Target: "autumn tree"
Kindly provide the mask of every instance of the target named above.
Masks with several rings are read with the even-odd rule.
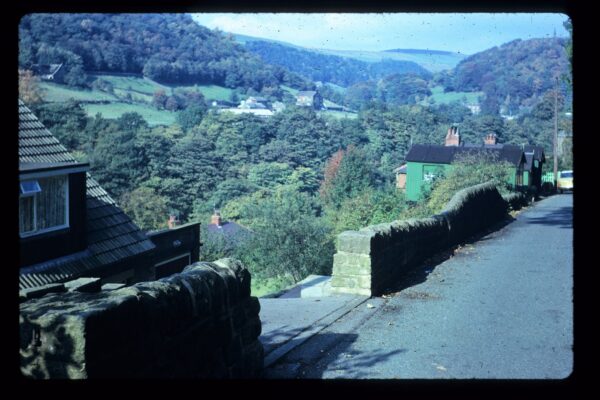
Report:
[[[339,167],[344,155],[344,151],[340,149],[332,155],[325,165],[324,173],[324,177],[319,190],[319,193],[322,199],[327,202],[329,199],[330,193],[333,185],[333,181],[339,169]]]
[[[39,79],[33,75],[32,71],[28,70],[23,70],[19,69],[19,97],[22,101],[28,105],[35,104],[42,102],[43,98],[43,91],[39,85]]]

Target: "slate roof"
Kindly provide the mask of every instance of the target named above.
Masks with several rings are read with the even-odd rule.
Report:
[[[233,242],[238,242],[242,241],[250,235],[251,235],[251,231],[243,226],[238,224],[234,222],[223,222],[219,227],[215,224],[208,224],[207,226],[208,236],[220,235],[219,234],[223,235],[226,240]]]
[[[297,93],[297,97],[313,97],[315,96],[317,92],[315,91],[300,91]]]
[[[60,163],[77,165],[77,162],[62,144],[45,127],[25,105],[20,99],[19,101],[19,162],[20,166],[30,164],[56,164]]]
[[[531,172],[532,170],[533,165],[534,155],[533,153],[525,153],[526,163],[525,162],[525,167],[524,169]]]
[[[518,166],[521,162],[525,162],[524,155],[521,147],[512,145],[475,145],[453,146],[429,145],[416,144],[412,146],[406,156],[406,162],[421,162],[441,164],[449,164],[453,162],[457,154],[462,154],[470,152],[490,152],[497,153],[499,161],[506,161],[514,166]]]
[[[534,159],[539,161],[541,162],[545,162],[545,154],[542,146],[530,145],[525,145],[523,150],[527,153],[533,152],[534,154]]]
[[[24,289],[73,279],[100,268],[149,251],[156,248],[148,238],[116,204],[107,192],[88,173],[86,183],[86,231],[88,247],[85,251],[26,267],[20,269],[20,288]],[[19,99],[19,157],[20,165],[27,163],[73,163],[78,164],[68,152]]]

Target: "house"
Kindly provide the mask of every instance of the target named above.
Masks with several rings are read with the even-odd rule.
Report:
[[[275,101],[277,102],[273,102],[272,107],[273,112],[275,113],[283,111],[286,107],[284,103],[283,102]]]
[[[242,100],[238,106],[238,108],[243,109],[268,109],[267,105],[268,101],[267,99],[263,98],[252,97],[248,97],[246,100]]]
[[[492,134],[486,136],[482,145],[461,143],[459,132],[457,128],[453,127],[448,130],[444,146],[427,144],[428,145],[417,144],[412,146],[405,158],[406,164],[406,199],[416,201],[420,199],[425,188],[433,183],[434,179],[450,169],[452,163],[458,155],[467,154],[494,154],[499,161],[507,161],[511,166],[511,174],[508,182],[514,187],[523,188],[530,183],[524,183],[524,173],[527,162],[524,151],[520,146],[501,144],[496,144],[496,136]]]
[[[470,110],[473,115],[478,115],[481,111],[481,107],[477,104],[466,104],[466,107]]]
[[[171,247],[176,247],[180,254],[185,247],[191,251],[199,245],[198,227],[185,227],[169,235],[170,245],[164,245],[160,235],[151,238],[138,227],[117,205],[107,192],[89,174],[89,164],[77,162],[67,150],[44,126],[24,103],[19,99],[19,255],[19,289],[29,289],[55,283],[61,283],[82,277],[101,277],[101,283],[130,283],[155,279],[156,266],[172,255]],[[183,236],[187,238],[196,234],[195,238],[183,240],[174,236]],[[174,240],[179,240],[179,245],[175,246]]]
[[[62,63],[58,64],[35,64],[30,67],[35,76],[39,76],[41,80],[49,81],[62,82],[63,77],[64,73],[63,64]]]
[[[252,232],[247,228],[241,225],[231,221],[223,221],[220,211],[215,209],[213,214],[211,217],[211,222],[207,226],[207,234],[206,241],[211,241],[216,242],[223,241],[226,248],[231,249],[245,241],[252,235]]]
[[[296,104],[298,106],[311,107],[315,109],[320,110],[323,106],[323,100],[321,96],[318,92],[314,91],[299,91],[296,96],[297,101]]]
[[[213,100],[211,103],[212,107],[221,109],[226,108],[231,108],[236,106],[236,103],[228,101],[222,100]]]
[[[542,146],[526,145],[523,148],[526,158],[526,164],[523,181],[526,186],[534,187],[538,190],[541,189],[542,181],[542,169],[543,165],[546,161],[545,154]]]
[[[169,215],[168,229],[148,232],[147,234],[149,238],[155,246],[152,256],[153,274],[153,279],[159,279],[180,272],[187,266],[195,262],[199,261],[200,245],[200,223],[190,223],[181,225],[178,219],[175,215]]]

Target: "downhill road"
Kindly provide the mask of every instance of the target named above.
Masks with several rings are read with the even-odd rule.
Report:
[[[527,379],[564,378],[571,374],[573,366],[573,253],[572,195],[557,195],[542,200],[519,214],[513,222],[494,232],[460,248],[443,262],[419,268],[395,291],[384,297],[372,298],[357,306],[267,368],[265,378],[430,379],[456,378]]]

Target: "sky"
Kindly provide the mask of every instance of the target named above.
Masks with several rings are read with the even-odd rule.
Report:
[[[564,14],[540,13],[439,13],[435,14],[415,13],[329,13],[325,14],[307,13],[205,13],[192,15],[197,22],[211,29],[218,28],[222,31],[282,41],[309,48],[320,48],[338,50],[364,50],[377,51],[400,48],[440,50],[456,52],[464,54],[473,54],[516,39],[523,39],[553,37],[555,33],[559,37],[568,37],[568,33],[562,23],[569,18]]]

